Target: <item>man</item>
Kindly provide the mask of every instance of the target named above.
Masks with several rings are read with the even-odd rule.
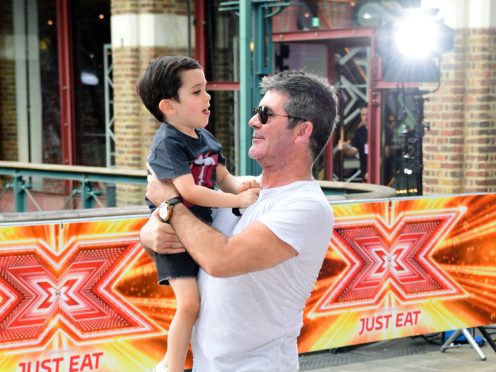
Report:
[[[351,157],[357,154],[359,155],[360,169],[361,176],[363,182],[366,182],[368,177],[368,131],[367,127],[368,113],[368,107],[362,107],[360,113],[361,121],[357,126],[355,132],[351,141],[351,143],[341,142],[337,145],[339,150],[343,150],[345,155]]]
[[[194,217],[183,204],[177,202],[178,192],[170,185],[150,175],[147,196],[154,204],[173,199],[173,212],[164,218],[171,226],[162,223],[155,212],[143,228],[140,237],[143,245],[157,252],[170,253],[186,249],[202,268],[198,278],[201,297],[201,311],[192,336],[194,372],[267,371],[291,372],[299,370],[297,340],[302,324],[302,312],[319,273],[332,233],[333,217],[331,209],[319,185],[312,177],[312,165],[327,143],[338,119],[337,97],[327,82],[312,75],[301,72],[285,71],[270,77],[265,77],[261,84],[264,94],[249,123],[253,130],[253,140],[248,154],[262,165],[259,200],[248,208],[235,226],[231,237],[227,237]],[[172,234],[171,225],[177,237]]]

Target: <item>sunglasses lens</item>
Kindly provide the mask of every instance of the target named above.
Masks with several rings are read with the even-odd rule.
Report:
[[[260,106],[253,109],[252,116],[257,115],[261,123],[261,124],[265,124],[268,122],[268,118],[269,114],[268,113],[268,109],[264,106]]]
[[[264,106],[262,106],[258,108],[259,113],[259,117],[260,121],[262,124],[266,124],[268,120],[268,111],[266,107]]]

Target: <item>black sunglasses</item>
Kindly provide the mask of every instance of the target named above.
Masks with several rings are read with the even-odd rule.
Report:
[[[269,111],[269,109],[265,106],[259,106],[255,108],[254,109],[252,115],[252,116],[257,115],[262,125],[263,124],[267,124],[269,116],[274,116],[285,117],[291,119],[296,119],[302,121],[307,121],[307,119],[302,118],[293,116],[276,114]]]

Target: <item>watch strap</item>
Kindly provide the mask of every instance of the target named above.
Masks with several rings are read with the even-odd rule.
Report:
[[[174,197],[170,199],[165,203],[172,207],[180,203],[183,203],[183,201],[181,197]]]

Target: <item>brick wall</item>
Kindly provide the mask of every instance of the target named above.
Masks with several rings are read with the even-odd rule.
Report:
[[[15,77],[15,62],[13,56],[1,53],[0,62],[0,156],[0,160],[16,161],[18,159],[17,138],[16,90]],[[6,45],[13,42],[12,2],[3,0],[0,4],[0,50],[5,51],[11,49],[13,45]]]
[[[494,58],[496,51],[496,29],[466,29],[455,31],[455,49],[443,56],[441,68],[441,87],[425,105],[425,121],[431,123],[431,130],[426,132],[424,139],[424,194],[475,192],[496,192],[496,62]]]
[[[465,128],[464,133],[465,137],[464,150],[465,159],[464,166],[464,191],[476,192],[483,191],[496,192],[496,61],[494,57],[496,53],[496,29],[486,30],[470,30],[467,36],[466,45],[467,54],[466,59],[466,65]]]
[[[113,47],[114,116],[115,120],[114,129],[116,141],[116,167],[126,169],[141,169],[145,172],[146,157],[148,153],[152,138],[159,123],[145,108],[136,92],[135,85],[139,77],[145,70],[150,60],[162,55],[173,54],[187,54],[187,45],[183,48],[163,46],[138,46]],[[133,14],[165,14],[187,15],[187,2],[170,0],[142,1],[131,1],[113,0],[111,6],[111,16]],[[117,185],[117,206],[136,205],[144,205],[145,188],[141,186],[125,185]],[[170,29],[171,34],[177,30]]]

